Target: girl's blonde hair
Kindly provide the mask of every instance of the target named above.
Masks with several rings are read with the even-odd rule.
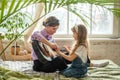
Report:
[[[75,52],[77,48],[81,45],[85,46],[87,49],[89,54],[88,40],[87,37],[88,35],[87,30],[85,26],[81,24],[78,25],[74,26],[72,29],[72,31],[77,33],[78,37],[77,36],[77,41],[74,46],[74,47],[71,52],[71,54]]]

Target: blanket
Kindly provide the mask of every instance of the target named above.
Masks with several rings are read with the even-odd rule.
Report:
[[[56,72],[52,73],[36,72],[31,69],[33,68],[28,68],[27,67],[29,64],[29,67],[30,67],[31,63],[30,65],[31,62],[29,62],[28,61],[28,65],[26,61],[25,63],[27,64],[26,69],[25,70],[25,65],[20,67],[23,67],[19,69],[21,69],[21,70],[15,69],[15,70],[9,67],[8,66],[11,66],[9,65],[10,61],[9,64],[7,61],[6,63],[4,62],[4,66],[1,66],[0,69],[0,80],[120,80],[120,67],[110,60],[109,61],[110,64],[105,67],[99,68],[93,67],[89,67],[88,70],[88,76],[87,76],[83,78],[75,79],[77,78],[70,78],[64,77],[64,76],[59,74],[59,76]],[[94,60],[91,62],[97,63],[101,63],[99,62],[107,61],[105,60]],[[7,67],[5,67],[4,68],[5,64],[7,64]],[[14,63],[14,62],[11,61],[11,63],[15,64]],[[23,68],[23,71],[22,69]]]

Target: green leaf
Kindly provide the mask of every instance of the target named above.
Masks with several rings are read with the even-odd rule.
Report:
[[[15,12],[19,7],[22,1],[23,0],[19,0],[17,3],[13,12]]]
[[[0,21],[1,24],[2,20],[2,19],[4,15],[4,11],[6,3],[6,0],[2,0],[2,5],[1,12]]]
[[[10,14],[14,8],[15,2],[17,0],[12,0],[12,1],[9,8],[7,15],[7,16],[10,15]]]
[[[85,17],[89,18],[85,15],[84,16],[83,18],[82,14],[77,13],[75,10],[70,9],[71,12],[78,16],[85,25],[89,25],[89,24],[85,18],[84,17]]]
[[[28,2],[28,0],[25,0],[21,3],[20,8],[20,9],[24,7]]]
[[[44,2],[45,8],[45,14],[47,14],[47,0],[45,0],[45,4]]]
[[[113,13],[115,15],[120,17],[120,8],[112,8],[114,9],[110,9]]]
[[[49,7],[48,11],[49,13],[52,8],[53,0],[49,0]]]
[[[60,0],[55,0],[55,3],[52,4],[54,4],[53,9],[53,11],[56,7],[57,9],[58,1]]]
[[[65,1],[66,0],[62,0],[60,1],[62,2],[58,3],[58,7],[61,7],[62,5]]]

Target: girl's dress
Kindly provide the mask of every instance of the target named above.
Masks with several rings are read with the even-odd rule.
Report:
[[[67,77],[72,77],[79,78],[84,77],[87,72],[87,68],[90,63],[89,59],[87,55],[87,51],[85,47],[84,46],[80,46],[75,52],[76,55],[77,53],[78,57],[73,60],[71,66],[66,69],[62,71],[61,70],[61,74]]]

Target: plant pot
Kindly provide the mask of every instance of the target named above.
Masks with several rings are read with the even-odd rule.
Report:
[[[19,55],[20,47],[21,46],[11,46],[11,54],[14,55]],[[15,50],[15,49],[16,49],[17,50]],[[16,54],[15,52],[16,51]]]

